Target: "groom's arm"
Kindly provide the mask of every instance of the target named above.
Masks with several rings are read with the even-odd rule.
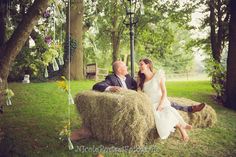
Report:
[[[106,89],[107,88],[110,86],[114,86],[113,85],[109,77],[106,77],[106,79],[104,81],[96,83],[93,87],[93,90],[100,91],[100,92],[104,92]]]
[[[133,78],[128,74],[126,76],[127,81],[126,84],[129,84],[128,88],[132,90],[137,90],[137,83],[135,79]]]

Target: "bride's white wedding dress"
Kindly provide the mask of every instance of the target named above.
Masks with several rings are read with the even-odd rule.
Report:
[[[174,127],[178,124],[181,124],[182,126],[186,126],[186,124],[183,119],[180,115],[175,108],[171,107],[170,101],[166,97],[164,100],[163,106],[163,110],[161,111],[157,111],[157,108],[159,104],[162,94],[161,88],[160,85],[160,80],[162,80],[164,84],[165,83],[165,79],[164,72],[161,70],[159,70],[159,71],[155,73],[152,79],[144,83],[143,89],[144,93],[145,93],[150,97],[152,105],[157,131],[161,139],[167,139],[170,134],[170,133],[175,131]]]

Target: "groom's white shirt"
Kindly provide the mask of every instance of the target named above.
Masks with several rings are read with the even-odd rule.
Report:
[[[120,80],[122,84],[122,87],[126,89],[127,89],[127,86],[125,81],[126,79],[126,77],[121,77],[117,75]]]

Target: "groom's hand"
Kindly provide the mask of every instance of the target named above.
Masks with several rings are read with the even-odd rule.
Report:
[[[118,86],[111,86],[110,89],[111,92],[118,92],[122,90],[122,88]]]

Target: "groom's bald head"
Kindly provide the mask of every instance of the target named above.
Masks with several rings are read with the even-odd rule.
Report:
[[[127,67],[124,62],[120,61],[115,61],[112,66],[113,70],[114,73],[118,75],[123,75],[124,77],[127,73],[128,75],[127,68]]]

